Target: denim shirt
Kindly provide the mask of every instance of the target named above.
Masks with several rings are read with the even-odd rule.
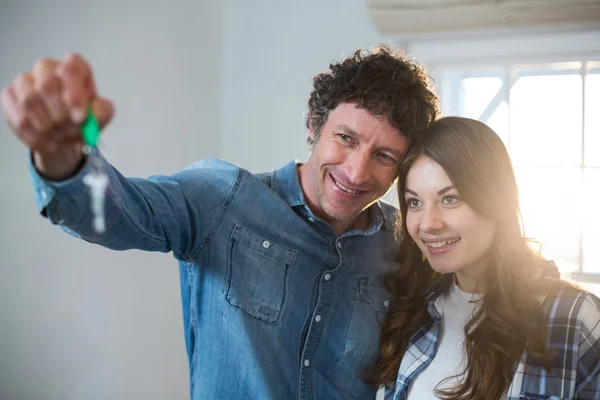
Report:
[[[369,207],[372,224],[367,230],[354,230],[337,237],[331,226],[314,215],[306,205],[297,174],[297,162],[291,162],[275,172],[256,175],[220,159],[205,159],[172,176],[154,176],[147,179],[125,178],[102,158],[110,180],[105,202],[107,233],[97,234],[92,227],[88,191],[81,178],[92,168],[88,161],[77,175],[67,181],[51,182],[43,179],[30,164],[39,212],[74,236],[115,250],[138,249],[173,253],[179,264],[185,338],[189,362],[191,398],[195,400],[218,399],[374,399],[376,389],[360,380],[363,370],[378,357],[379,322],[385,317],[389,304],[389,294],[381,285],[383,275],[395,267],[394,256],[397,246],[394,234],[395,208],[380,202]]]

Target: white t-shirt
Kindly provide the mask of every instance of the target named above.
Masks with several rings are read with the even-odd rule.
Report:
[[[437,299],[435,304],[442,317],[442,324],[437,353],[431,364],[418,374],[408,388],[408,400],[422,400],[439,399],[434,393],[434,388],[449,388],[458,384],[458,380],[454,378],[438,386],[446,378],[459,374],[464,370],[466,353],[464,327],[472,317],[479,303],[477,300],[481,299],[482,295],[463,292],[457,285],[452,284],[447,294],[441,296]]]

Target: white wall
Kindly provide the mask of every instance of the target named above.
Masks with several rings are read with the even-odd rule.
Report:
[[[327,68],[327,64],[356,49],[382,41],[372,25],[363,0],[310,1],[296,2],[227,0],[166,2],[110,1],[99,2],[27,0],[0,0],[0,86],[6,85],[17,73],[29,69],[37,58],[44,55],[58,57],[76,49],[93,63],[100,91],[115,101],[117,114],[104,139],[105,154],[125,175],[146,176],[157,173],[172,173],[200,157],[215,156],[229,159],[255,171],[273,169],[293,158],[306,159],[304,115],[313,75]],[[26,151],[4,124],[0,124],[0,219],[3,223],[0,232],[0,399],[181,399],[189,397],[187,363],[183,340],[177,267],[170,255],[131,252],[115,253],[75,240],[37,216],[25,165]]]
[[[184,346],[177,265],[169,255],[134,252],[115,253],[75,240],[37,216],[25,164],[26,150],[9,131],[4,123],[0,123],[0,298],[0,399],[20,400],[121,399],[189,399],[187,359]],[[0,0],[0,86],[4,86],[18,73],[29,69],[39,56],[62,57],[67,51],[76,50],[93,62],[100,91],[115,101],[117,116],[106,132],[105,149],[111,161],[127,175],[146,176],[157,173],[172,173],[198,158],[219,155],[219,100],[221,25],[221,1],[180,0],[176,2],[152,1]]]
[[[221,102],[220,117],[222,152],[224,157],[255,172],[273,169],[295,158],[305,161],[308,154],[304,121],[308,97],[312,87],[312,77],[327,68],[329,63],[351,53],[356,49],[381,42],[383,38],[374,27],[369,17],[366,0],[338,0],[332,1],[312,0],[294,1],[256,0],[227,0],[224,4],[224,11]]]

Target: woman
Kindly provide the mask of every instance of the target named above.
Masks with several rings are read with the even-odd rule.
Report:
[[[386,386],[379,389],[378,398],[418,400],[435,399],[600,399],[600,302],[597,297],[560,279],[553,264],[540,258],[530,247],[521,230],[517,185],[509,156],[500,138],[483,123],[466,118],[448,117],[435,121],[413,144],[400,169],[398,188],[400,201],[402,239],[398,255],[401,268],[385,282],[395,297],[381,332],[381,355],[373,371],[373,383]]]

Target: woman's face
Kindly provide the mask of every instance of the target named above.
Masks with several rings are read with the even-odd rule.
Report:
[[[496,225],[494,221],[482,218],[463,200],[445,171],[441,166],[429,158],[423,156],[416,161],[408,172],[406,183],[405,198],[407,206],[406,226],[409,234],[419,247],[435,271],[441,273],[460,273],[474,278],[478,277],[487,264],[486,259],[494,240]]]

